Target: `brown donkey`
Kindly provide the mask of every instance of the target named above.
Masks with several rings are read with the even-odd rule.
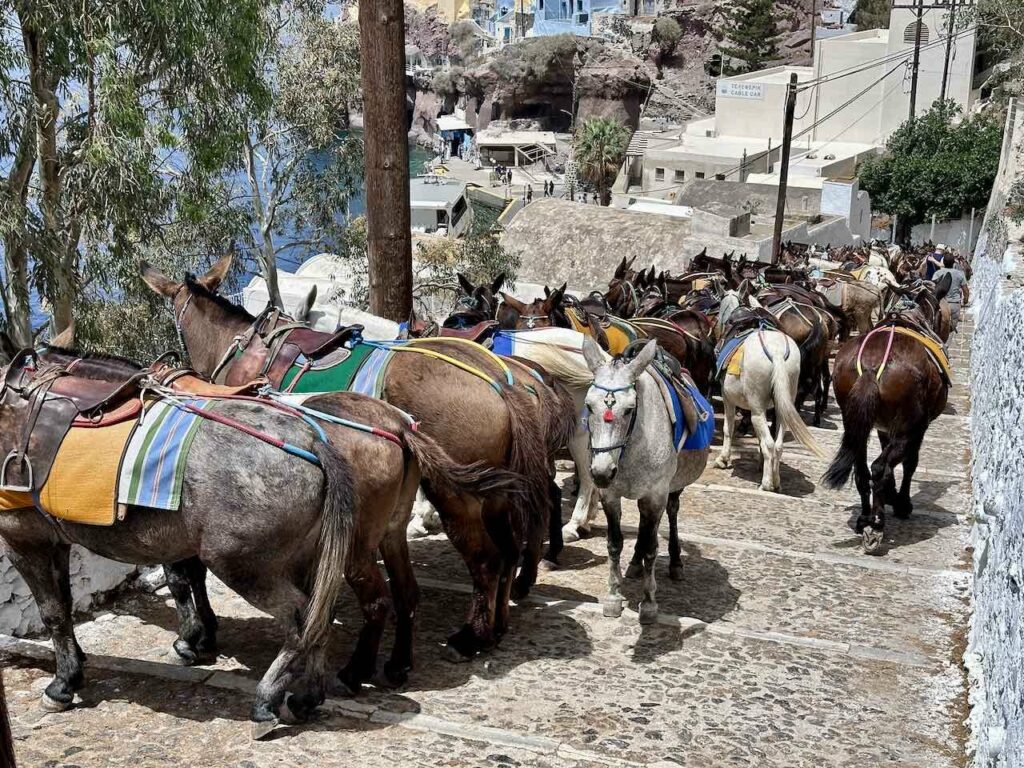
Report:
[[[466,562],[474,586],[466,625],[448,638],[447,657],[462,661],[492,647],[507,629],[509,604],[515,570],[532,525],[544,527],[549,505],[544,436],[537,422],[532,397],[517,374],[514,387],[497,387],[459,367],[423,354],[397,353],[386,369],[381,398],[416,417],[423,432],[433,438],[455,462],[510,470],[524,477],[525,493],[486,499],[426,482],[423,489],[440,514],[445,531]],[[155,291],[171,299],[176,325],[194,368],[209,376],[219,368],[238,336],[252,329],[255,317],[215,293],[230,268],[231,256],[218,261],[205,276],[176,282],[143,263],[142,278]],[[469,345],[440,339],[430,345],[433,350],[483,372],[498,382],[502,375],[487,352]],[[525,568],[519,583],[524,594],[533,580]]]
[[[861,502],[861,512],[856,524],[857,533],[862,534],[865,553],[880,552],[884,540],[885,505],[891,505],[896,516],[903,519],[911,514],[910,485],[918,463],[920,448],[929,425],[945,408],[950,384],[947,358],[935,333],[939,318],[933,311],[936,297],[919,295],[916,305],[893,312],[867,334],[844,343],[836,357],[833,379],[835,394],[842,413],[844,432],[840,448],[821,480],[826,486],[835,489],[844,485],[853,470]],[[881,452],[868,469],[867,446],[873,428],[877,428]],[[895,467],[901,464],[903,469],[901,485],[897,493],[894,474]]]

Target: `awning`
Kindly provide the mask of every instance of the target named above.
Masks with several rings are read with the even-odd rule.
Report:
[[[436,118],[439,131],[460,131],[472,130],[471,126],[464,120],[454,115],[442,115]]]

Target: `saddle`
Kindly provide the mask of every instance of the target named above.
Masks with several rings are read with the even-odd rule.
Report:
[[[306,368],[358,342],[362,338],[363,325],[346,326],[331,333],[319,332],[293,321],[274,308],[268,308],[257,318],[246,332],[239,337],[213,373],[213,380],[231,386],[241,386],[262,378],[268,379],[274,386],[279,386],[287,373],[301,357]]]
[[[651,365],[657,381],[675,424],[674,441],[678,450],[681,444],[683,423],[676,423],[676,404],[681,411],[687,434],[692,436],[698,432],[702,419],[694,400],[693,392],[698,391],[687,369],[683,368],[677,359],[669,355],[659,346]],[[622,353],[621,358],[626,361],[632,360],[647,342],[643,340],[638,340],[628,345]]]
[[[4,457],[0,470],[0,488],[10,491],[36,493],[43,487],[61,444],[72,426],[89,427],[108,426],[137,416],[142,406],[139,396],[139,381],[147,374],[143,370],[107,380],[76,376],[74,370],[77,360],[65,363],[41,362],[33,349],[25,349],[18,353],[4,371],[0,402],[0,452]]]
[[[481,343],[492,335],[498,327],[498,323],[493,320],[483,320],[470,325],[452,322],[448,323],[461,316],[455,315],[445,320],[445,324],[440,330],[440,336],[459,338]]]
[[[255,380],[246,384],[235,386],[222,385],[211,382],[195,373],[192,369],[185,367],[175,367],[157,362],[149,370],[149,379],[155,383],[161,385],[178,392],[199,397],[224,397],[255,396],[263,386],[270,383],[264,378]]]

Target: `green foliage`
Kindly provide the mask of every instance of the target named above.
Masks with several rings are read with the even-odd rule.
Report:
[[[890,0],[857,0],[852,19],[860,31],[875,29],[887,29],[889,25],[890,11]]]
[[[967,209],[986,206],[997,173],[1002,140],[1002,125],[985,114],[961,118],[959,107],[953,102],[938,103],[913,121],[907,121],[890,137],[884,154],[863,163],[859,172],[862,186],[871,196],[874,209],[897,216],[905,228],[925,221],[934,215],[942,219],[957,218]]]
[[[566,34],[528,38],[517,43],[503,47],[490,59],[488,66],[499,79],[506,82],[534,81],[544,79],[553,67],[558,67],[564,72],[567,80],[572,76],[574,59],[578,50],[576,36]]]
[[[671,55],[678,44],[682,36],[682,29],[676,20],[670,17],[658,17],[655,21],[652,32],[652,39],[664,52],[666,56]]]
[[[986,84],[993,89],[996,101],[1004,102],[1010,96],[1024,96],[1024,4],[1018,0],[980,0],[977,4],[964,7],[957,21],[958,28],[977,23],[978,30],[978,47],[984,62],[1000,65]]]
[[[736,0],[726,14],[722,32],[729,44],[721,46],[721,51],[727,58],[724,74],[733,75],[760,70],[779,59],[778,44],[780,35],[776,22],[772,0]]]
[[[630,140],[630,131],[619,122],[605,118],[594,118],[585,122],[576,136],[574,146],[574,160],[582,177],[595,185],[603,205],[608,205],[610,201],[610,189],[621,166]]]

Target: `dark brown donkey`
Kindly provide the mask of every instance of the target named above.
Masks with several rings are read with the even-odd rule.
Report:
[[[856,532],[862,534],[865,553],[878,553],[882,546],[885,522],[884,506],[891,505],[896,516],[903,519],[911,514],[910,485],[918,463],[920,448],[929,425],[945,409],[950,383],[946,369],[948,363],[935,330],[939,321],[935,309],[939,297],[919,295],[914,302],[893,312],[867,334],[845,342],[836,356],[833,378],[835,394],[842,413],[844,432],[840,448],[821,480],[826,486],[835,489],[842,487],[853,471],[861,502],[861,513],[856,523]],[[867,445],[873,428],[877,428],[881,452],[868,470]],[[901,485],[897,493],[894,470],[901,463],[903,470]]]
[[[448,658],[461,661],[493,646],[507,629],[509,604],[515,570],[532,525],[545,529],[549,507],[544,438],[532,397],[517,374],[515,387],[496,387],[459,367],[422,354],[396,353],[387,368],[381,398],[416,417],[424,433],[432,437],[456,462],[508,469],[524,477],[525,493],[488,499],[424,483],[428,498],[438,509],[448,536],[465,560],[474,584],[467,623],[448,638]],[[143,278],[153,290],[170,298],[176,323],[194,368],[208,376],[220,367],[230,373],[230,365],[220,366],[238,336],[252,329],[255,317],[215,293],[230,267],[230,257],[223,258],[203,277],[177,282],[142,264]],[[467,344],[440,340],[431,343],[432,349],[471,366],[500,381],[502,375],[487,352]],[[536,577],[536,563],[527,560],[517,582],[523,595]]]

